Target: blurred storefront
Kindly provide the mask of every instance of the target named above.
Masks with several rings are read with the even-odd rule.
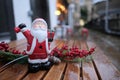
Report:
[[[97,25],[99,29],[103,29],[107,32],[109,33],[116,34],[120,35],[120,1],[118,0],[104,0],[100,2],[99,2],[95,4],[94,3],[93,14],[93,19],[95,24],[96,22],[96,26]],[[107,26],[107,30],[106,28]]]
[[[1,16],[0,21],[0,36],[1,40],[3,38],[10,40],[8,41],[19,39],[25,38],[24,37],[21,33],[15,34],[14,29],[14,27],[19,25],[20,23],[24,23],[26,24],[28,28],[30,28],[32,21],[36,18],[41,18],[45,19],[48,25],[49,30],[50,29],[54,29],[54,27],[58,24],[58,20],[59,22],[63,21],[62,22],[66,21],[64,20],[66,15],[65,14],[67,13],[66,9],[68,4],[67,1],[68,0],[51,0],[53,1],[49,0],[1,0],[0,3],[0,18]],[[56,13],[58,10],[60,13],[61,14]]]

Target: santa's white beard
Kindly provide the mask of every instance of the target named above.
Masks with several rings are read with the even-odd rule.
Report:
[[[35,30],[36,29],[31,29],[31,32],[32,36],[36,38],[37,40],[38,38],[38,42],[43,42],[47,37],[47,30],[43,30],[39,29]]]

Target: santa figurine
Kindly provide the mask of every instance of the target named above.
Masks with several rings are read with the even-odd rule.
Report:
[[[28,66],[29,72],[36,72],[42,69],[42,70],[46,70],[50,69],[50,68],[52,65],[52,63],[59,63],[60,61],[60,59],[52,56],[51,58],[49,55],[51,51],[49,48],[50,46],[48,40],[48,31],[47,26],[48,28],[46,21],[44,19],[38,18],[34,20],[32,24],[31,29],[27,29],[26,25],[25,24],[21,24],[16,28],[15,29],[16,32],[20,32],[21,31],[26,38],[27,40],[27,48],[26,53],[28,56],[28,64],[29,62]]]

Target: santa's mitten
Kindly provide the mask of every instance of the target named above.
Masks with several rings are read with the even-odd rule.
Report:
[[[58,64],[62,61],[60,59],[54,56],[49,56],[49,61],[55,63],[53,64]]]
[[[22,29],[26,27],[27,26],[23,23],[18,26],[21,30]]]

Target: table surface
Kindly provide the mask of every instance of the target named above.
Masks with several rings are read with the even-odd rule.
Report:
[[[94,57],[88,62],[84,61],[80,61],[75,63],[76,62],[66,62],[62,61],[59,65],[53,65],[50,70],[40,70],[39,72],[35,73],[29,73],[28,71],[27,64],[18,64],[16,63],[7,67],[4,71],[0,72],[0,80],[120,80],[120,73],[116,68],[110,61],[104,53],[94,42],[82,40],[77,40],[73,39],[71,40],[54,40],[51,44],[50,48],[53,49],[56,47],[60,48],[65,44],[69,46],[69,47],[76,46],[80,48],[81,49],[86,49],[97,46],[96,47],[95,54],[91,55]],[[22,51],[25,49],[27,44],[25,39],[18,41],[13,41],[9,43],[10,48],[11,47],[14,47]]]

